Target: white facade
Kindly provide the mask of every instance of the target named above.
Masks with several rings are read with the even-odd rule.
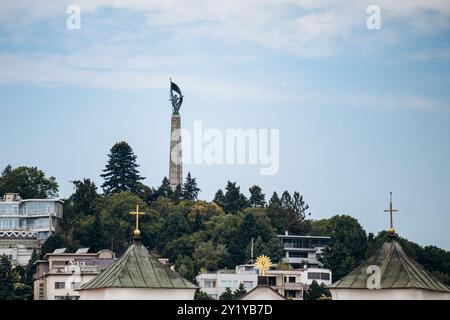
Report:
[[[13,265],[17,265],[26,266],[31,256],[34,249],[38,249],[48,236],[52,234],[57,230],[59,222],[63,216],[63,202],[58,199],[31,199],[23,200],[16,194],[6,194],[0,201],[0,255],[4,254],[9,257]]]
[[[323,250],[327,245],[331,238],[326,236],[309,236],[291,235],[287,232],[283,235],[277,235],[284,247],[284,256],[282,261],[288,264],[291,269],[302,269],[305,263],[310,267],[320,267],[323,265],[319,260]]]
[[[229,288],[233,291],[239,288],[240,284],[243,283],[246,290],[248,291],[256,287],[258,280],[258,272],[253,265],[241,265],[236,267],[235,271],[229,270],[223,270],[216,272],[212,272],[202,273],[197,276],[196,280],[202,291],[208,294],[212,299],[218,299],[221,294],[225,292],[226,288]]]
[[[267,282],[263,284],[275,290],[280,295],[289,299],[302,300],[304,292],[315,279],[319,284],[331,285],[331,271],[327,269],[317,268],[308,268],[304,269],[268,270],[263,280]],[[254,265],[249,264],[247,265],[241,265],[236,267],[235,271],[223,270],[216,272],[209,272],[199,274],[196,279],[201,291],[206,292],[212,299],[219,299],[220,295],[225,292],[226,288],[230,288],[231,291],[235,291],[242,282],[247,292],[258,286],[258,271]]]
[[[153,288],[97,288],[99,289],[81,290],[80,293],[80,300],[156,300],[193,300],[196,289],[180,289],[182,288],[175,289]]]
[[[450,293],[447,293],[413,288],[411,289],[374,289],[370,290],[368,289],[330,289],[333,300],[450,300]]]
[[[80,296],[78,289],[85,283],[92,279],[107,267],[115,261],[113,252],[109,250],[103,250],[96,253],[87,253],[86,250],[81,250],[75,253],[66,253],[62,252],[47,254],[44,260],[37,261],[34,285],[34,300],[62,300],[66,299],[77,300]]]

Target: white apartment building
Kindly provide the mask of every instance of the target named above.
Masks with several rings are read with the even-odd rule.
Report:
[[[243,283],[246,290],[249,291],[257,285],[258,281],[258,271],[254,265],[249,264],[243,265],[236,266],[235,270],[220,270],[216,272],[209,272],[201,273],[196,276],[196,280],[201,290],[208,294],[212,298],[218,300],[221,294],[225,292],[226,288],[229,288],[234,291],[239,288],[240,284]]]
[[[212,299],[219,299],[220,295],[225,291],[227,287],[234,291],[239,287],[240,283],[243,283],[246,290],[248,292],[258,285],[264,285],[269,286],[281,295],[288,299],[303,300],[304,291],[306,291],[315,279],[320,284],[331,285],[331,270],[319,268],[311,268],[280,270],[272,269],[267,271],[265,277],[259,277],[258,269],[252,264],[238,265],[235,270],[221,270],[217,272],[208,272],[199,274],[196,279],[201,291],[205,291]]]
[[[78,290],[83,284],[92,279],[105,269],[115,261],[113,252],[109,250],[105,249],[95,253],[88,253],[88,248],[80,249],[73,253],[66,253],[66,248],[61,249],[57,249],[52,253],[46,254],[43,260],[36,261],[36,272],[34,278],[34,300],[78,300],[80,295]]]
[[[284,257],[282,261],[288,264],[290,269],[302,269],[306,263],[311,268],[322,267],[322,264],[319,260],[323,250],[328,244],[331,238],[327,236],[313,236],[309,235],[305,236],[297,235],[291,235],[287,232],[283,235],[277,235],[284,247]]]
[[[21,199],[19,195],[10,193],[3,196],[0,200],[0,255],[7,255],[10,259],[13,265],[17,265],[26,266],[30,258],[34,249],[39,249],[45,239],[57,230],[59,222],[63,216],[63,202],[59,199]]]

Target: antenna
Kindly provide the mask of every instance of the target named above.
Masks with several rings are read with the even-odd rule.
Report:
[[[251,264],[255,263],[254,262],[253,258],[254,256],[254,239],[252,236],[251,241]]]

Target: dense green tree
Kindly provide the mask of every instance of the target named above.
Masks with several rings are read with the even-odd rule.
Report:
[[[248,292],[246,290],[243,283],[241,282],[238,288],[238,289],[235,290],[233,294],[233,298],[234,300],[238,300]]]
[[[262,190],[259,186],[255,185],[251,187],[250,186],[249,193],[250,191],[250,196],[249,200],[250,206],[255,207],[261,207],[259,208],[265,207],[266,203],[265,199],[265,195],[262,192]]]
[[[125,191],[129,191],[138,194],[140,190],[140,181],[145,179],[141,177],[138,170],[139,165],[136,162],[137,157],[128,143],[124,142],[118,142],[110,149],[109,159],[103,174],[101,174],[105,181],[102,187],[105,193],[106,194],[110,194]]]
[[[182,187],[181,185],[177,185],[175,189],[170,196],[170,199],[176,203],[176,204],[180,202],[183,198],[183,192]]]
[[[101,217],[100,213],[96,213],[95,216],[94,221],[92,225],[92,229],[89,236],[89,247],[91,252],[97,252],[103,249],[104,249],[103,232],[103,225],[101,221]]]
[[[288,231],[294,234],[307,234],[310,230],[310,225],[308,220],[306,220],[307,211],[309,207],[305,202],[302,196],[296,191],[292,197],[288,191],[284,191],[280,200],[278,198],[278,194],[274,193],[269,203],[267,211],[269,217],[270,217],[272,224],[276,229],[277,233],[283,233]]]
[[[34,281],[34,275],[36,271],[36,265],[35,263],[38,259],[39,261],[39,255],[36,249],[33,249],[31,257],[29,261],[25,270],[25,276],[24,283],[30,286],[32,286]]]
[[[67,248],[69,251],[74,249],[75,248],[71,247],[66,238],[61,235],[61,234],[57,233],[48,237],[43,244],[40,251],[41,257],[41,259],[44,258],[45,254],[54,252],[55,249],[63,248]]]
[[[236,182],[233,183],[229,181],[228,182],[225,190],[223,206],[225,213],[237,213],[241,211],[245,208],[249,206],[248,200],[246,198],[240,191],[240,187],[236,185]]]
[[[9,300],[14,299],[14,279],[12,271],[11,263],[6,255],[2,255],[0,258],[0,300]]]
[[[165,245],[174,240],[182,236],[191,232],[190,224],[186,217],[182,214],[178,212],[174,212],[169,214],[163,223],[161,230],[159,234],[159,249],[163,249]]]
[[[277,192],[273,192],[273,193],[269,201],[269,206],[272,207],[276,208],[281,207],[281,200],[278,195]]]
[[[160,186],[157,190],[157,191],[158,196],[167,197],[165,198],[170,198],[173,192],[173,191],[171,187],[169,179],[166,177],[164,177]]]
[[[200,244],[194,251],[193,257],[197,264],[197,269],[205,269],[209,271],[214,271],[224,266],[224,262],[228,260],[229,254],[225,246],[220,244],[215,246],[212,241],[208,241]]]
[[[194,300],[214,300],[213,298],[209,297],[209,296],[206,292],[199,290],[197,290],[194,297]]]
[[[227,287],[225,291],[219,296],[219,300],[234,300],[234,295],[233,293],[229,287]]]
[[[186,200],[197,200],[198,196],[198,195],[201,190],[198,186],[196,180],[196,178],[192,178],[190,172],[188,172],[185,182],[183,185],[183,190],[182,188],[183,195],[183,199]]]
[[[17,193],[24,199],[33,199],[54,197],[58,197],[58,185],[55,178],[53,177],[46,178],[44,172],[34,167],[29,167],[21,166],[13,169],[9,164],[3,171],[0,177],[0,197],[7,193]]]
[[[310,286],[306,291],[304,295],[304,300],[317,300],[321,298],[327,297],[331,297],[330,291],[323,284],[323,282],[320,286],[315,279]]]
[[[33,290],[32,286],[21,282],[14,284],[14,299],[17,300],[31,300],[33,296]]]
[[[347,215],[336,215],[329,219],[329,225],[328,229],[330,230],[331,240],[327,248],[326,247],[321,258],[325,267],[331,269],[333,273],[333,281],[337,281],[351,271],[364,260],[367,248],[367,235],[362,227],[356,219]]]
[[[186,279],[193,281],[195,277],[195,264],[193,260],[188,256],[183,255],[179,255],[175,263],[175,268],[178,273]]]
[[[218,205],[223,208],[224,206],[225,201],[225,197],[222,189],[219,189],[216,193],[214,197],[213,202],[217,204]]]
[[[100,219],[102,223],[103,237],[103,248],[110,248],[119,255],[123,253],[128,247],[131,240],[132,231],[134,230],[135,226],[134,227],[135,216],[131,216],[130,212],[135,210],[137,204],[139,206],[141,211],[147,214],[140,216],[140,227],[142,230],[142,226],[149,218],[147,213],[149,209],[148,207],[139,196],[130,192],[119,192],[100,198],[99,200],[97,209],[100,214]],[[93,219],[92,223],[96,222]],[[92,226],[87,227],[92,229]]]
[[[98,197],[97,188],[95,184],[89,179],[83,179],[82,181],[78,180],[72,181],[75,190],[71,198],[72,202],[73,200],[74,210],[78,213],[82,213],[85,215],[95,214],[94,210],[96,201]]]

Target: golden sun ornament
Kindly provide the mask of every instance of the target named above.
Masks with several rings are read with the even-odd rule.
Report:
[[[260,274],[261,276],[265,276],[266,272],[269,270],[272,265],[271,258],[265,255],[261,255],[259,256],[258,256],[255,263],[256,267],[260,270]]]

